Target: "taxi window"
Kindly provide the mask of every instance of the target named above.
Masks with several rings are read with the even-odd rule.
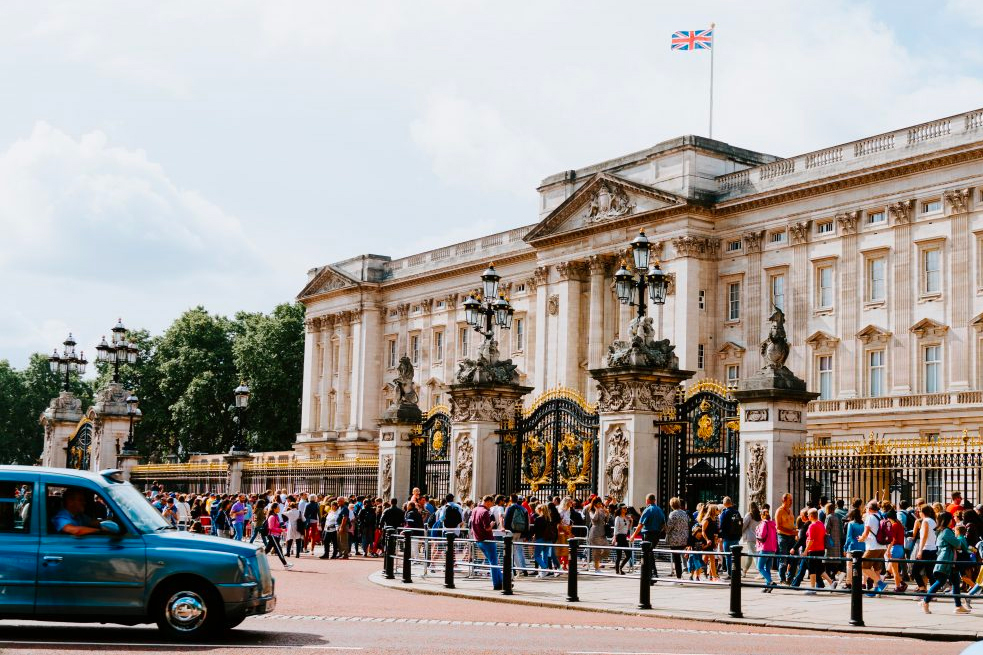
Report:
[[[48,534],[58,534],[62,526],[69,521],[74,524],[98,527],[97,522],[105,520],[112,520],[112,513],[105,501],[101,496],[88,488],[76,486],[64,486],[47,484],[46,488],[47,530]],[[78,505],[73,505],[68,499],[75,495],[78,499]]]
[[[0,480],[0,533],[28,534],[31,528],[30,518],[33,507],[33,484],[14,480]]]

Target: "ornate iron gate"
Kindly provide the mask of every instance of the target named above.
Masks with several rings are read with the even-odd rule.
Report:
[[[451,429],[449,410],[448,406],[440,405],[428,411],[419,431],[414,437],[411,453],[410,486],[409,493],[416,486],[425,494],[432,497],[440,497],[446,495],[450,488],[450,463],[449,456]]]
[[[499,446],[499,493],[540,494],[544,497],[569,494],[584,498],[598,489],[598,443],[599,417],[595,406],[589,405],[579,393],[571,389],[559,388],[544,393],[532,403],[531,407],[501,427]]]
[[[73,436],[69,439],[67,447],[67,468],[79,470],[89,470],[91,458],[92,432],[92,423],[87,419],[83,419],[78,426]]]
[[[736,499],[739,493],[740,464],[739,459],[739,431],[738,404],[723,386],[711,380],[704,380],[690,387],[685,400],[676,405],[676,420],[658,424],[660,435],[660,505],[668,505],[669,497],[678,496],[684,499],[691,511],[701,502],[712,501],[719,502],[725,495]]]

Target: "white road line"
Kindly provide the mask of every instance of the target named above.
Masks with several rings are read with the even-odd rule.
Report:
[[[145,648],[157,648],[180,649],[190,648],[213,649],[227,648],[232,649],[277,650],[294,650],[298,649],[315,650],[348,651],[359,651],[365,649],[361,647],[351,647],[312,645],[254,645],[237,643],[233,644],[206,643],[196,644],[138,642],[127,643],[123,642],[63,641],[4,640],[0,640],[0,645],[15,646],[13,645],[36,646],[40,645],[49,646],[83,646]]]
[[[708,655],[710,654],[690,653],[679,653],[657,652],[631,652],[609,651],[568,651],[568,655]]]

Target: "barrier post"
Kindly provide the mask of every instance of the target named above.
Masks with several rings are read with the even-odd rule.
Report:
[[[732,557],[731,563],[730,596],[730,607],[729,616],[736,618],[743,618],[741,606],[741,581],[742,569],[741,565],[742,549],[742,545],[735,545],[731,547]]]
[[[651,588],[650,579],[652,575],[653,559],[653,546],[651,542],[647,541],[641,541],[642,557],[642,563],[640,577],[639,598],[638,609],[651,609]]]
[[[503,584],[502,595],[512,595],[513,591],[513,535],[510,533],[505,535],[503,539],[504,547],[502,562]]]
[[[454,568],[455,560],[454,547],[455,535],[449,531],[446,535],[445,572],[445,579],[444,584],[445,588],[451,589],[455,589],[454,576]]]
[[[386,527],[384,535],[384,578],[391,580],[395,579],[395,554],[396,540],[395,531],[390,527]]]
[[[412,549],[412,532],[408,530],[403,532],[404,545],[403,558],[402,583],[412,583],[411,561]]]
[[[862,567],[863,551],[852,551],[851,555],[853,559],[853,567],[851,585],[851,611],[850,624],[854,626],[864,626],[863,611],[863,582]]]
[[[567,544],[569,552],[568,559],[567,602],[579,602],[578,589],[578,567],[579,549],[581,538],[569,538]]]

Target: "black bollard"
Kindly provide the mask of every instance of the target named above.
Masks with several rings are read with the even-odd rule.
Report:
[[[503,584],[502,591],[503,595],[512,595],[513,591],[513,536],[511,533],[504,536],[503,540],[504,548],[502,560]]]
[[[395,531],[391,528],[386,528],[384,539],[384,578],[391,580],[395,579],[395,558],[396,538]]]
[[[567,544],[569,552],[568,559],[568,585],[566,601],[570,602],[579,602],[578,589],[578,563],[580,538],[570,538]]]
[[[736,618],[743,618],[741,606],[741,575],[742,571],[741,566],[742,546],[735,545],[730,548],[732,553],[731,566],[730,593],[730,607],[729,616]]]
[[[652,574],[653,564],[653,546],[651,542],[647,541],[641,542],[642,556],[642,565],[641,567],[638,609],[651,609],[651,588],[650,579]]]
[[[402,583],[412,583],[412,573],[411,568],[412,564],[411,560],[412,550],[412,531],[408,530],[403,532],[404,550],[403,555]]]
[[[454,566],[455,558],[454,547],[455,535],[449,531],[446,535],[445,570],[445,580],[444,584],[445,588],[451,589],[455,589],[454,576]]]
[[[851,613],[850,624],[854,626],[864,626],[862,602],[863,604],[863,587],[862,562],[864,551],[852,551],[853,565],[851,588]]]

